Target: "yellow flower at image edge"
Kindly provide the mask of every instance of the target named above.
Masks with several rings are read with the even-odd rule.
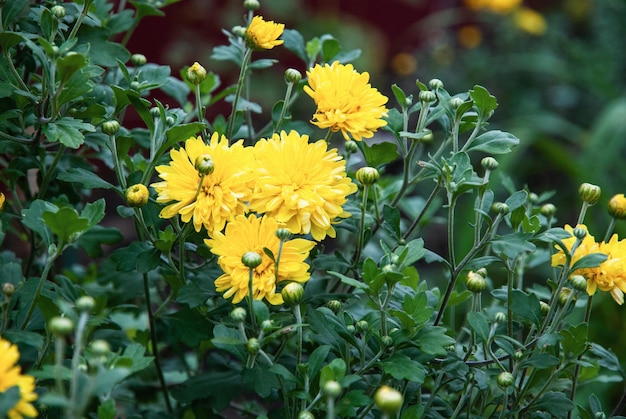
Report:
[[[254,16],[247,28],[245,34],[245,38],[246,42],[250,48],[258,50],[267,50],[284,43],[285,41],[277,39],[282,35],[285,25],[276,23],[272,21],[266,21],[260,16]]]
[[[170,203],[160,213],[161,218],[171,218],[179,214],[184,223],[192,221],[196,232],[204,226],[210,235],[223,229],[227,221],[232,220],[236,215],[245,213],[247,209],[246,203],[250,197],[254,175],[254,163],[252,149],[244,147],[241,140],[230,146],[226,138],[214,132],[208,145],[204,143],[201,137],[191,138],[186,141],[184,147],[170,152],[171,164],[155,167],[162,181],[151,185],[158,193],[156,201],[160,203]],[[201,177],[195,166],[197,158],[206,155],[210,156],[215,169],[211,173]]]
[[[327,236],[336,237],[333,225],[337,223],[336,218],[348,218],[351,214],[344,211],[342,207],[347,201],[347,196],[357,191],[357,187],[346,174],[345,162],[335,149],[327,150],[328,142],[321,140],[309,144],[307,135],[301,135],[294,131],[287,133],[283,131],[279,134],[274,134],[272,138],[259,140],[254,148],[257,165],[257,174],[254,191],[250,203],[250,208],[258,213],[264,213],[275,218],[294,234],[311,234],[314,239],[319,241]]]
[[[344,65],[334,61],[331,66],[327,64],[323,66],[317,65],[308,71],[308,86],[304,86],[304,90],[315,102],[317,109],[311,122],[323,130],[329,128],[334,132],[341,131],[343,136],[347,140],[353,139],[359,141],[363,138],[371,138],[376,130],[387,124],[383,118],[388,113],[385,105],[389,99],[369,84],[369,76],[368,72],[358,73],[351,64]]]
[[[260,217],[253,215],[246,216],[240,215],[226,225],[225,233],[217,232],[212,239],[206,239],[205,243],[210,247],[212,253],[218,256],[218,262],[224,274],[215,280],[216,290],[224,293],[224,298],[228,299],[232,297],[232,303],[236,304],[248,296],[249,274],[250,270],[242,261],[242,256],[249,252],[255,252],[261,256],[261,263],[253,269],[252,292],[254,299],[261,300],[265,299],[271,304],[283,304],[283,299],[280,293],[276,290],[277,284],[283,281],[306,282],[310,276],[308,264],[304,262],[315,243],[312,241],[300,238],[284,241],[281,249],[278,272],[275,269],[275,263],[262,249],[267,248],[278,258],[280,241],[276,235],[276,231],[281,227],[274,218],[266,216]]]
[[[20,395],[20,399],[12,408],[8,413],[8,419],[20,419],[24,417],[37,417],[37,411],[31,403],[37,399],[37,395],[34,391],[35,387],[35,381],[33,377],[21,374],[21,369],[17,363],[19,356],[19,352],[16,346],[5,340],[0,337],[0,393],[4,392],[15,386],[19,387]]]

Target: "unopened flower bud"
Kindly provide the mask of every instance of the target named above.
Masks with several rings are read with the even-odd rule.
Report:
[[[74,324],[73,324],[72,320],[66,317],[55,317],[50,320],[49,326],[52,333],[58,336],[67,336],[71,334],[74,328]]]
[[[79,298],[75,301],[75,303],[76,309],[82,312],[91,313],[89,312],[93,311],[95,305],[95,301],[92,297],[88,296],[83,296]]]
[[[513,356],[515,360],[519,360],[523,358],[524,355],[522,351],[518,350],[519,351],[515,351]]]
[[[348,333],[352,334],[356,333],[356,329],[354,325],[351,324],[346,326],[346,331],[347,329]]]
[[[137,81],[132,81],[130,84],[130,89],[138,91],[141,87],[141,83]]]
[[[461,106],[464,102],[464,100],[458,97],[453,97],[455,98],[451,98],[449,103],[451,108],[454,109],[456,109]]]
[[[398,266],[392,263],[390,263],[382,266],[381,270],[384,274],[385,273],[395,272]]]
[[[295,83],[299,82],[302,78],[302,76],[301,72],[296,69],[292,68],[288,68],[285,72],[284,75],[285,81],[288,83]]]
[[[470,271],[467,276],[466,281],[466,285],[469,290],[474,293],[479,293],[485,290],[487,283],[484,277],[474,272]]]
[[[584,239],[586,237],[588,233],[586,229],[582,227],[577,227],[572,230],[572,234],[577,238],[580,240]]]
[[[509,214],[510,210],[509,206],[506,204],[501,202],[497,202],[492,205],[492,210],[499,214],[504,215]]]
[[[358,169],[356,173],[356,178],[361,184],[366,185],[371,185],[377,182],[380,178],[380,174],[376,168],[370,167],[363,167]]]
[[[166,116],[166,117],[165,121],[167,126],[170,126],[174,125],[175,121],[175,119],[171,116]]]
[[[329,309],[335,313],[338,313],[341,309],[342,305],[340,301],[336,300],[331,300],[327,302],[326,305]]]
[[[268,319],[261,322],[261,329],[264,333],[268,333],[270,331],[274,328],[274,323],[273,321]]]
[[[236,27],[235,25],[232,29],[233,34],[234,34],[242,38],[245,37],[246,32],[246,28],[242,26],[238,25]]]
[[[599,199],[601,192],[601,190],[599,186],[588,183],[582,183],[579,188],[579,193],[582,200],[589,205],[594,205]]]
[[[383,336],[382,335],[381,341],[382,345],[387,348],[392,346],[393,344],[393,339],[391,336],[387,335]]]
[[[570,297],[572,294],[572,290],[569,288],[562,288],[558,296],[558,303],[563,306],[564,305],[569,301]]]
[[[349,140],[344,143],[345,149],[348,153],[352,154],[358,152],[359,149],[357,144],[356,142],[352,140]]]
[[[381,412],[387,415],[394,416],[400,409],[403,403],[403,397],[401,393],[397,390],[383,384],[376,392],[374,396],[374,400],[377,407]]]
[[[142,184],[136,184],[129,187],[128,188],[125,195],[127,204],[131,207],[140,208],[144,206],[148,203],[149,197],[149,192],[146,186]]]
[[[247,314],[246,310],[242,307],[236,307],[230,312],[230,316],[232,320],[239,323],[245,321]]]
[[[581,275],[574,275],[570,277],[570,280],[572,284],[572,286],[575,290],[583,292],[586,291],[587,287],[587,281],[585,277]]]
[[[357,330],[361,333],[367,332],[369,329],[369,324],[368,322],[364,320],[360,320],[355,325]]]
[[[214,172],[215,167],[212,158],[209,154],[202,154],[196,158],[194,166],[200,175],[201,176],[205,176],[209,175]]]
[[[315,417],[311,412],[307,411],[301,411],[298,415],[298,419],[315,419]]]
[[[247,342],[246,343],[246,349],[249,354],[254,355],[258,353],[260,349],[260,343],[258,339],[256,338],[249,338]]]
[[[324,393],[330,397],[334,398],[338,397],[341,393],[342,389],[341,385],[337,381],[331,380],[330,380],[325,383],[323,387]]]
[[[550,309],[550,305],[543,301],[540,301],[540,309],[542,314],[544,315],[548,314],[548,313]]]
[[[481,160],[481,164],[484,169],[491,171],[493,171],[497,169],[499,165],[498,161],[494,158],[489,156],[485,157]]]
[[[443,88],[444,85],[442,81],[439,79],[433,78],[435,79],[431,79],[428,83],[431,89],[435,90]]]
[[[207,77],[207,73],[206,69],[197,62],[194,62],[187,70],[187,79],[191,84],[198,85],[202,83]]]
[[[3,282],[2,290],[3,294],[8,298],[11,298],[15,291],[15,287],[12,283],[6,282],[4,284]]]
[[[66,8],[60,5],[54,5],[50,10],[53,16],[57,19],[62,19],[66,14]]]
[[[160,108],[155,106],[156,107],[151,107],[149,110],[150,115],[154,118],[159,118],[161,114],[160,113]]]
[[[120,124],[118,121],[114,120],[110,120],[103,123],[101,128],[103,133],[111,136],[116,134],[120,128]]]
[[[111,351],[111,348],[109,344],[106,340],[101,339],[97,339],[92,342],[90,346],[95,355],[100,356],[104,356],[108,355]]]
[[[556,210],[556,208],[553,204],[549,203],[545,203],[547,204],[542,205],[540,209],[540,213],[545,216],[547,217],[551,217],[555,214]]]
[[[537,194],[532,192],[528,194],[528,199],[530,203],[535,204],[538,202],[539,198]]]
[[[497,323],[502,323],[506,322],[507,318],[507,315],[503,312],[497,312],[496,314],[495,312],[494,318]]]
[[[262,256],[258,253],[253,251],[249,251],[245,253],[244,254],[241,260],[244,265],[249,268],[253,269],[260,265],[262,261]]]
[[[259,9],[260,7],[260,2],[257,0],[245,0],[244,3],[244,7],[245,9],[253,11]]]
[[[484,267],[480,267],[476,272],[476,273],[484,278],[486,278],[488,273],[486,268]]]
[[[419,94],[419,100],[422,102],[427,103],[431,103],[436,101],[436,94],[431,91],[421,91]]]
[[[608,204],[608,211],[610,215],[614,218],[619,219],[626,219],[626,197],[622,194],[618,194],[613,196],[610,200]]]
[[[286,241],[287,240],[291,237],[291,233],[289,229],[285,228],[280,228],[278,229],[277,229],[275,234],[278,239],[282,241]]]
[[[514,379],[513,375],[509,372],[503,372],[498,375],[497,379],[497,383],[500,387],[505,388],[509,387],[510,386],[514,383]]]
[[[421,141],[423,143],[430,143],[433,141],[434,137],[432,130],[428,129],[424,129],[424,133],[422,137],[418,140]]]
[[[290,282],[282,289],[281,294],[285,303],[292,307],[294,307],[301,302],[304,295],[304,290],[303,286],[299,283],[295,282]]]
[[[131,64],[135,66],[135,67],[139,67],[144,65],[147,63],[147,59],[145,55],[141,54],[135,54],[131,55],[130,60]]]

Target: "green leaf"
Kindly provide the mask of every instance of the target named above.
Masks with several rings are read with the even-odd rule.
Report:
[[[59,80],[61,84],[65,84],[73,75],[87,64],[87,59],[84,55],[77,53],[70,53],[66,55],[57,59],[56,63],[59,74]]]
[[[79,120],[69,117],[64,117],[53,122],[46,124],[42,127],[42,131],[50,142],[58,142],[70,148],[76,149],[84,143],[84,136],[83,132],[95,132],[95,128],[92,124],[83,122]]]
[[[340,279],[342,283],[352,287],[360,289],[367,290],[369,289],[368,285],[360,281],[353,278],[348,277],[338,272],[332,271],[328,271],[329,274],[334,276]]]
[[[311,354],[308,360],[308,366],[307,373],[310,380],[314,380],[319,372],[320,372],[321,368],[324,363],[330,352],[331,346],[329,345],[321,345],[316,348]]]
[[[187,308],[183,308],[178,311],[167,316],[162,316],[169,324],[169,329],[173,337],[181,341],[190,347],[198,347],[203,340],[207,340],[211,338],[210,329],[206,319],[191,309]]]
[[[119,229],[112,227],[104,227],[97,225],[95,225],[80,235],[77,241],[77,246],[85,251],[90,256],[94,258],[103,256],[104,253],[101,245],[114,245],[121,242],[124,238]]]
[[[383,221],[382,226],[397,239],[400,239],[402,234],[400,228],[400,220],[401,218],[399,209],[386,204],[383,207]]]
[[[0,32],[0,45],[5,51],[12,47],[24,41],[24,37],[21,33],[5,31],[6,32]]]
[[[541,309],[539,301],[535,294],[528,294],[518,289],[512,290],[511,305],[511,311],[522,318],[533,323],[538,326],[541,323],[542,319]]]
[[[171,394],[178,402],[186,404],[202,399],[208,399],[207,403],[216,410],[220,411],[228,407],[233,398],[241,395],[241,371],[233,368],[226,371],[212,370],[192,377],[181,384],[173,387]]]
[[[442,356],[447,354],[446,347],[455,343],[455,340],[449,336],[445,334],[446,330],[445,328],[438,326],[426,326],[420,330],[415,339],[420,350],[425,353],[431,355]]]
[[[549,391],[542,396],[537,402],[532,405],[532,411],[542,410],[552,415],[552,417],[563,417],[568,412],[574,409],[575,405],[564,392]]]
[[[519,139],[513,135],[509,133],[497,130],[492,130],[484,133],[475,138],[473,142],[466,149],[467,152],[474,151],[482,151],[491,154],[503,154],[510,153],[513,147],[519,144]]]
[[[559,365],[560,361],[559,358],[556,357],[547,353],[533,352],[523,363],[524,366],[531,366],[537,369],[545,369]]]
[[[424,248],[424,242],[422,238],[418,238],[410,241],[405,245],[398,248],[394,253],[398,255],[398,269],[402,270],[405,267],[412,265],[423,258],[426,252]]]
[[[8,417],[8,412],[21,400],[20,387],[16,385],[0,392],[0,417]]]
[[[407,98],[405,93],[397,84],[393,84],[391,87],[393,93],[396,99],[396,100],[402,109],[406,108],[407,104],[406,100]]]
[[[396,144],[389,142],[383,142],[370,145],[363,143],[363,148],[362,148],[365,159],[368,165],[372,167],[379,167],[385,164],[395,161],[399,156]]]
[[[532,252],[536,250],[536,246],[531,242],[529,241],[532,236],[531,234],[523,233],[513,233],[498,237],[491,242],[493,250],[496,254],[503,255],[510,259],[515,259],[521,252]]]
[[[305,46],[307,53],[308,58],[308,62],[306,63],[310,62],[313,63],[315,60],[321,49],[321,40],[317,37],[315,37],[307,42]]]
[[[511,195],[505,202],[506,206],[507,204],[509,208],[512,211],[523,206],[526,202],[528,198],[528,193],[524,190],[520,190]]]
[[[598,267],[602,263],[608,259],[608,255],[601,253],[592,253],[586,255],[582,257],[573,264],[571,268],[571,272],[584,268],[591,268]]]
[[[84,231],[89,228],[89,223],[87,219],[79,217],[78,213],[72,208],[64,207],[55,212],[44,212],[42,215],[43,220],[51,231],[58,236],[61,243],[68,244],[72,243],[74,239],[73,235]]]
[[[304,39],[302,35],[297,30],[291,29],[285,29],[282,34],[281,38],[284,42],[284,47],[295,54],[305,63],[309,63],[307,51],[304,43]]]
[[[105,394],[109,394],[117,384],[121,382],[131,374],[130,370],[118,367],[114,369],[100,369],[94,378],[91,389],[91,393],[95,396],[101,396]]]
[[[53,212],[58,210],[58,207],[49,202],[41,200],[34,200],[28,209],[22,210],[22,223],[35,232],[42,238],[47,245],[52,244],[52,234],[44,221],[42,216],[44,212]]]
[[[490,327],[485,316],[482,312],[469,312],[467,315],[467,321],[470,326],[474,331],[480,340],[478,341],[487,342],[489,338],[489,331]]]
[[[166,142],[162,145],[160,150],[169,149],[175,144],[179,142],[183,142],[189,138],[195,136],[205,128],[205,124],[200,122],[195,122],[191,123],[183,124],[169,128],[166,132]]]
[[[328,364],[322,368],[320,376],[320,388],[323,388],[324,384],[329,381],[340,381],[345,375],[347,366],[344,360],[340,358],[335,358]]]
[[[497,107],[498,105],[496,98],[487,91],[487,89],[479,85],[475,85],[473,89],[468,92],[473,101],[477,109],[481,119],[488,119],[489,117]]]
[[[5,29],[9,28],[9,27],[19,16],[29,4],[29,0],[13,0],[7,1],[2,5],[2,27]]]
[[[57,179],[67,182],[78,183],[83,187],[87,189],[109,189],[114,188],[114,186],[97,175],[93,171],[89,171],[81,168],[70,168],[58,174]]]
[[[399,353],[395,353],[383,361],[379,362],[383,371],[398,380],[403,380],[405,379],[413,383],[420,384],[424,382],[426,371],[423,365],[403,354]]]
[[[113,398],[109,398],[99,404],[97,411],[98,419],[115,419],[117,414],[115,403],[115,401]]]
[[[330,35],[326,34],[321,37],[322,42],[321,46],[322,58],[325,63],[330,63],[333,58],[338,54],[341,48],[340,47],[339,41]]]
[[[591,346],[590,352],[599,358],[597,364],[612,371],[617,371],[624,378],[626,378],[626,372],[622,369],[620,359],[616,355],[611,349],[607,349],[596,343],[592,343]]]

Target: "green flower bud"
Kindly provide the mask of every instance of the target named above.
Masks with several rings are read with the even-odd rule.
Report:
[[[327,302],[326,305],[329,309],[335,313],[338,313],[341,309],[342,305],[340,301],[336,300],[331,300]]]
[[[150,115],[154,118],[159,118],[161,114],[160,115],[160,111],[159,107],[154,106],[156,107],[151,107],[149,110]]]
[[[301,72],[296,69],[290,68],[289,68],[285,71],[284,75],[285,81],[288,83],[295,83],[299,82],[302,78],[302,76]]]
[[[131,207],[140,208],[144,206],[148,203],[149,199],[149,192],[146,186],[142,184],[136,184],[129,187],[126,191],[125,195],[127,204]]]
[[[274,328],[274,323],[273,321],[268,319],[261,322],[261,329],[264,333],[268,333],[270,331]]]
[[[461,106],[464,102],[464,100],[458,97],[453,97],[455,98],[451,98],[449,103],[451,108],[454,109],[456,109]]]
[[[390,263],[391,264],[385,264],[381,269],[382,272],[385,273],[395,272],[397,268],[398,267],[394,264]]]
[[[424,129],[424,135],[418,140],[421,141],[423,143],[430,143],[433,141],[434,137],[432,130],[428,129]]]
[[[55,317],[50,320],[49,327],[51,332],[57,336],[67,336],[71,334],[74,328],[74,324],[70,318],[64,317]]]
[[[250,251],[245,253],[244,254],[241,260],[244,265],[249,268],[253,269],[260,265],[262,261],[262,256],[256,252]]]
[[[550,305],[543,301],[540,301],[540,307],[542,315],[547,315],[550,309]]]
[[[315,417],[311,412],[307,411],[301,411],[298,415],[298,419],[315,419]]]
[[[369,329],[369,324],[368,322],[364,320],[361,320],[356,323],[356,328],[360,333],[364,333],[368,331]]]
[[[329,380],[324,384],[323,389],[325,394],[330,397],[334,398],[338,397],[341,393],[342,389],[341,385],[336,381],[333,380]]]
[[[213,173],[215,168],[212,158],[209,154],[202,154],[197,157],[194,164],[195,169],[197,170],[200,176],[205,176],[209,175]]]
[[[2,290],[3,294],[8,298],[11,298],[15,291],[15,287],[12,283],[6,282],[4,284],[3,282]]]
[[[137,91],[140,90],[141,86],[141,83],[137,81],[132,81],[130,84],[130,88]]]
[[[531,204],[535,204],[538,202],[539,198],[537,194],[532,192],[530,194],[529,192],[528,198],[529,202],[533,203]]]
[[[110,120],[103,123],[101,127],[103,133],[111,136],[116,134],[120,128],[120,124],[118,121],[114,120]]]
[[[258,10],[260,7],[260,2],[257,0],[245,0],[244,3],[244,8],[251,11]]]
[[[82,312],[88,313],[92,312],[95,306],[95,301],[92,297],[88,296],[83,296],[79,298],[75,301],[75,303],[76,309]]]
[[[242,26],[237,25],[232,28],[233,35],[234,34],[242,38],[244,38],[246,33],[246,28]]]
[[[351,334],[352,334],[356,333],[356,329],[354,325],[351,324],[346,326],[346,330]]]
[[[495,312],[494,318],[497,323],[502,323],[506,322],[507,318],[507,315],[503,312],[497,312],[496,314]]]
[[[497,383],[500,387],[505,388],[509,387],[510,386],[514,383],[514,379],[513,375],[509,372],[503,372],[498,375],[497,379]]]
[[[579,193],[582,200],[589,205],[594,205],[598,201],[601,194],[601,190],[599,186],[588,183],[582,183],[579,188]]]
[[[599,419],[606,419],[606,413],[602,412],[597,412],[594,414],[594,418]]]
[[[356,142],[352,140],[349,140],[344,143],[345,149],[348,153],[352,154],[358,152],[359,149],[357,144]]]
[[[130,56],[130,61],[133,66],[138,67],[145,65],[147,63],[147,59],[145,55],[141,54],[134,54]]]
[[[390,416],[395,415],[399,411],[402,406],[403,402],[403,398],[402,394],[398,391],[388,386],[382,385],[376,392],[374,396],[374,400],[376,405],[379,410],[385,414]]]
[[[510,210],[509,206],[506,204],[501,202],[497,202],[492,205],[492,210],[499,214],[504,215],[509,214]]]
[[[244,322],[246,318],[247,314],[246,310],[242,307],[236,307],[230,312],[230,316],[232,320],[239,323],[240,322]]]
[[[484,277],[474,272],[470,271],[467,276],[466,281],[466,285],[469,290],[474,293],[481,293],[487,287],[487,283]]]
[[[382,335],[381,341],[382,345],[387,348],[392,346],[393,344],[393,339],[391,336],[387,335],[383,336]]]
[[[278,239],[282,241],[286,241],[287,240],[291,237],[291,233],[289,229],[285,228],[280,228],[278,229],[277,229],[275,234]]]
[[[66,16],[66,10],[63,6],[59,5],[54,5],[50,10],[52,14],[55,18],[60,20],[61,19]]]
[[[175,119],[171,116],[167,116],[165,120],[167,126],[171,126],[174,125],[175,121]]]
[[[436,101],[436,94],[431,91],[421,91],[419,94],[419,98],[420,102],[427,103],[432,103]]]
[[[295,282],[290,282],[282,289],[281,294],[285,303],[292,307],[294,307],[301,302],[304,295],[304,290],[303,286],[299,283]]]
[[[380,178],[380,174],[376,168],[370,167],[363,167],[358,169],[356,173],[356,178],[361,184],[366,185],[371,185],[377,182]]]
[[[258,339],[256,338],[249,338],[246,344],[246,349],[249,354],[254,355],[258,353],[260,349],[260,343]]]
[[[558,303],[562,306],[566,304],[569,300],[571,295],[572,295],[572,290],[569,288],[562,288],[558,296]]]
[[[486,269],[487,268],[481,267],[476,272],[476,273],[484,278],[486,278],[488,273]]]
[[[104,356],[108,355],[111,351],[111,348],[109,344],[106,340],[101,339],[97,339],[92,342],[90,346],[95,355],[100,356]]]
[[[555,214],[556,210],[556,208],[553,204],[549,203],[545,203],[547,204],[542,205],[540,209],[540,213],[545,216],[547,217],[551,217]]]
[[[569,278],[570,280],[573,288],[578,291],[583,292],[587,291],[587,281],[585,277],[581,275],[573,275]]]
[[[626,219],[626,197],[622,194],[618,194],[613,196],[610,200],[608,204],[608,211],[611,216],[616,219]]]
[[[439,79],[434,78],[429,81],[428,84],[429,85],[431,89],[435,90],[439,89],[442,89],[444,85],[442,81]]]
[[[206,69],[197,62],[194,62],[187,70],[187,79],[191,84],[198,85],[202,83],[207,77],[207,73]]]
[[[488,157],[484,157],[481,161],[481,163],[482,167],[486,170],[493,171],[497,169],[499,165],[498,161],[494,158],[489,156]]]
[[[519,360],[523,358],[524,355],[522,351],[518,350],[519,351],[515,351],[513,356],[515,360]]]
[[[580,240],[583,240],[586,236],[588,234],[586,229],[582,227],[577,227],[572,230],[572,234],[577,238]]]

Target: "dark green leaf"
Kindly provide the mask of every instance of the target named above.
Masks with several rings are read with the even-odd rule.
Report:
[[[2,26],[4,29],[8,29],[10,25],[14,22],[29,4],[29,0],[13,0],[7,1],[2,5]]]
[[[488,119],[492,112],[497,108],[498,104],[496,98],[492,95],[483,87],[477,84],[469,93],[482,119]]]
[[[620,359],[616,355],[611,349],[606,349],[599,344],[593,343],[591,346],[590,352],[600,359],[598,359],[598,364],[603,367],[608,369],[611,371],[615,371],[619,372],[622,377],[626,379],[626,374],[621,365]]]
[[[80,183],[83,188],[90,189],[94,189],[98,188],[103,189],[112,189],[114,186],[101,178],[92,171],[90,171],[80,168],[71,168],[59,173],[57,177],[60,180],[67,182]]]
[[[207,340],[211,338],[209,324],[206,319],[193,310],[188,308],[183,308],[176,312],[162,318],[169,323],[169,329],[174,337],[190,347],[198,347],[203,340]]]
[[[298,56],[303,62],[307,64],[309,63],[308,56],[305,46],[303,36],[297,30],[291,29],[284,29],[281,39],[284,41],[284,47]]]
[[[340,358],[335,358],[328,364],[322,368],[320,376],[320,388],[323,388],[324,384],[329,381],[339,381],[345,376],[347,367],[345,361]]]
[[[233,398],[241,395],[241,371],[233,368],[226,371],[210,370],[210,372],[204,373],[194,376],[183,383],[172,388],[172,396],[181,403],[190,403],[196,400],[209,398],[213,408],[220,410],[227,408]]]
[[[529,321],[538,326],[541,322],[542,318],[541,309],[538,298],[535,294],[528,294],[518,289],[512,290],[511,311],[525,320]]]
[[[166,135],[167,139],[161,148],[162,150],[171,148],[174,144],[183,142],[189,138],[195,136],[205,128],[205,124],[200,122],[194,122],[192,123],[184,124],[175,126],[170,128],[166,131]]]
[[[340,279],[342,283],[352,287],[365,290],[369,289],[368,285],[360,281],[337,272],[332,271],[328,271],[329,274],[334,276]]]
[[[422,238],[418,238],[410,241],[405,245],[398,248],[394,253],[398,255],[398,269],[402,269],[407,266],[411,266],[412,265],[423,258],[426,252],[424,248],[424,242]]]
[[[57,59],[57,67],[59,74],[60,83],[65,84],[73,75],[87,64],[87,59],[84,55],[77,53],[71,53]]]
[[[400,106],[400,107],[404,109],[407,105],[406,98],[407,98],[405,93],[397,84],[393,84],[391,87],[396,100]]]
[[[19,402],[21,398],[20,393],[20,387],[15,385],[1,392],[0,393],[0,417],[8,417],[8,412]]]
[[[42,131],[50,142],[58,142],[70,148],[77,149],[84,141],[84,136],[83,132],[95,132],[95,128],[92,124],[83,122],[79,120],[69,117],[64,117],[53,122],[46,124],[42,127]]]
[[[509,208],[512,211],[523,206],[526,202],[528,197],[528,193],[524,190],[520,190],[511,195],[505,202],[505,203]]]
[[[545,369],[559,365],[560,361],[559,358],[556,357],[547,353],[533,352],[523,363],[524,366],[528,365],[534,368],[539,369]]]
[[[598,266],[609,258],[605,253],[592,253],[584,256],[577,260],[571,267],[571,271],[576,271],[577,269],[588,268],[593,268]]]
[[[561,392],[549,391],[542,396],[537,402],[532,405],[532,410],[542,410],[552,415],[552,417],[564,417],[564,414],[574,409],[575,405],[568,397],[565,393]]]
[[[509,133],[496,130],[488,131],[476,137],[466,150],[467,152],[474,151],[482,151],[491,154],[505,154],[511,152],[512,148],[513,147],[519,144],[519,139],[513,135]]]
[[[427,354],[444,356],[447,352],[446,347],[455,343],[455,340],[449,336],[445,334],[446,330],[445,328],[437,326],[426,326],[420,330],[415,339],[415,341],[420,350]]]
[[[587,337],[588,329],[586,323],[581,323],[575,326],[571,326],[566,329],[561,330],[559,334],[562,338],[562,346],[565,353],[575,357],[583,353],[587,347]]]
[[[41,200],[34,200],[28,209],[22,210],[22,223],[35,232],[42,238],[47,245],[52,244],[52,235],[45,223],[42,216],[44,212],[53,212],[58,210],[58,207],[49,202]]]
[[[467,321],[471,328],[476,334],[479,339],[483,342],[487,342],[489,338],[489,331],[490,327],[485,316],[482,312],[472,312],[467,313]]]
[[[400,228],[400,212],[398,208],[385,204],[383,207],[383,222],[382,226],[390,233],[393,234],[396,239],[400,239],[402,234]]]
[[[17,32],[12,32],[7,31],[3,32],[0,32],[0,45],[5,51],[12,47],[22,42],[23,42],[24,38],[22,34]]]
[[[400,353],[395,353],[388,358],[379,362],[384,372],[389,375],[398,380],[408,380],[414,383],[421,384],[424,382],[426,370],[423,365],[407,356]]]
[[[119,229],[112,227],[104,227],[97,225],[90,228],[82,234],[80,236],[77,241],[78,247],[82,249],[90,256],[95,258],[100,257],[104,254],[102,247],[102,245],[114,245],[121,242],[124,238]]]
[[[399,156],[396,145],[390,142],[384,142],[371,145],[363,143],[363,154],[368,165],[372,167],[379,167],[385,164],[395,161]]]
[[[524,233],[512,233],[510,234],[498,237],[491,242],[493,250],[496,254],[503,255],[510,259],[515,259],[521,252],[531,252],[535,251],[536,247],[533,243],[529,241],[532,237],[532,235]]]
[[[322,49],[321,47],[322,54],[322,58],[324,62],[330,63],[334,57],[338,54],[340,50],[340,46],[338,41],[333,37],[329,35],[323,35],[322,38]]]
[[[59,237],[59,241],[64,244],[68,244],[74,241],[73,235],[84,231],[89,228],[89,223],[87,219],[79,217],[78,213],[72,208],[64,207],[55,212],[44,212],[42,215],[43,220],[52,232]]]
[[[319,372],[320,372],[321,368],[324,363],[330,352],[331,346],[327,345],[320,345],[313,351],[309,357],[308,362],[308,366],[307,373],[310,380],[314,380]]]
[[[115,419],[117,415],[116,407],[115,405],[115,401],[113,398],[109,398],[99,404],[97,411],[98,419]]]

